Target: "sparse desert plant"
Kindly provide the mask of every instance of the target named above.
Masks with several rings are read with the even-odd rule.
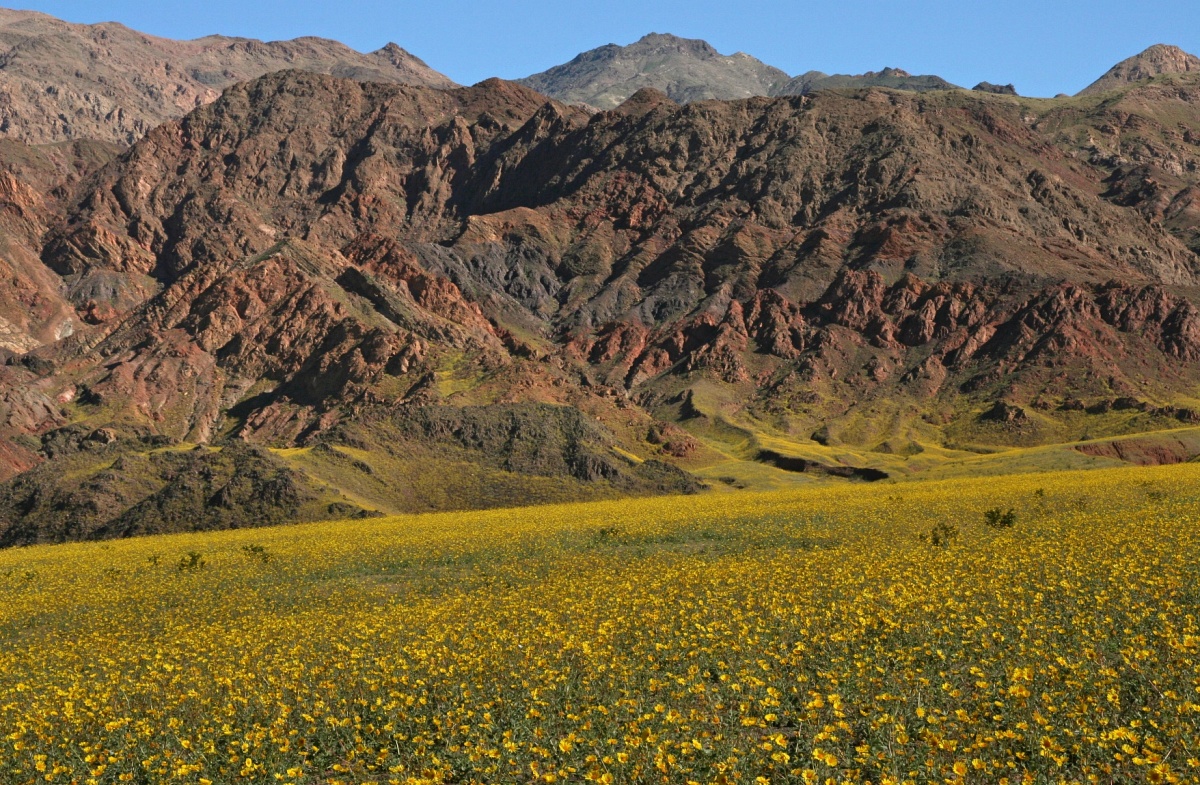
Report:
[[[178,572],[188,572],[197,571],[204,568],[207,563],[202,554],[195,551],[190,551],[181,557],[177,565]]]
[[[943,521],[936,524],[928,534],[923,536],[922,539],[935,547],[946,547],[957,539],[959,532],[958,528],[953,524],[946,521]]]
[[[258,561],[264,564],[268,563],[271,558],[271,554],[267,551],[265,547],[259,544],[243,545],[241,549],[244,555],[251,560]]]
[[[593,531],[590,536],[591,543],[595,545],[607,545],[619,543],[625,539],[625,534],[621,528],[616,526],[604,526]]]
[[[985,525],[991,528],[1012,528],[1016,523],[1017,515],[1014,509],[1003,510],[1002,508],[997,507],[986,510],[984,513]]]

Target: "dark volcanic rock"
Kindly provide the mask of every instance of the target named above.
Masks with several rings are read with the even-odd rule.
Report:
[[[794,472],[824,474],[832,476],[874,482],[887,479],[889,475],[883,471],[871,468],[859,468],[847,466],[833,466],[806,459],[787,456],[771,450],[760,450],[754,458],[759,461],[770,464],[786,471]]]
[[[1018,94],[1013,84],[999,85],[984,81],[978,84],[971,89],[974,91],[1002,95],[1018,96]]]

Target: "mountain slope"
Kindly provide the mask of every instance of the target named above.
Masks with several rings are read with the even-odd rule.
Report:
[[[788,81],[788,75],[745,54],[722,55],[706,42],[663,34],[650,34],[627,46],[610,44],[581,54],[569,62],[517,81],[522,84],[565,103],[580,103],[601,109],[613,109],[642,88],[655,88],[679,103],[705,99],[735,99],[768,94]]]
[[[972,449],[1057,442],[1159,428],[1200,419],[1190,397],[1200,384],[1200,261],[1194,245],[1200,217],[1186,205],[1196,183],[1200,78],[1186,75],[1127,88],[1118,101],[1039,101],[963,91],[908,93],[875,89],[680,105],[646,89],[615,110],[591,115],[498,80],[451,91],[350,81],[286,71],[231,88],[216,102],[153,131],[120,158],[74,186],[40,253],[87,324],[70,337],[13,358],[0,372],[3,449],[52,462],[61,433],[109,429],[120,446],[149,434],[176,443],[248,442],[278,449],[354,449],[366,463],[397,442],[407,454],[449,443],[476,462],[505,444],[560,444],[556,458],[522,446],[494,470],[519,478],[542,466],[618,483],[644,461],[714,472],[736,484],[748,465],[780,474],[919,471]],[[600,437],[563,423],[564,406],[584,412],[604,429]],[[535,404],[544,407],[497,422],[461,413]],[[642,491],[685,486],[687,476],[637,480]],[[1116,111],[1141,129],[1133,135],[1111,120]],[[445,504],[424,491],[416,504]]]
[[[1117,64],[1096,81],[1077,94],[1081,96],[1093,95],[1113,90],[1129,84],[1167,74],[1200,73],[1200,58],[1188,53],[1177,47],[1168,45],[1159,44],[1150,47],[1142,52]]]
[[[156,126],[214,100],[225,87],[272,71],[293,68],[364,80],[451,87],[452,82],[394,44],[365,55],[334,41],[314,37],[275,42],[214,36],[188,41],[176,41],[149,36],[115,23],[91,25],[71,24],[40,13],[0,9],[0,135],[34,144],[89,138],[128,145]]]
[[[82,324],[74,307],[68,302],[64,282],[41,262],[41,237],[60,215],[62,197],[66,190],[116,156],[119,151],[115,145],[84,141],[34,147],[12,140],[0,139],[0,279],[5,283],[0,288],[0,361],[72,334]]]

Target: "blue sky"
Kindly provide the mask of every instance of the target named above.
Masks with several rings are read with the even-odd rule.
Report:
[[[528,0],[521,2],[482,0],[322,2],[307,0],[28,0],[17,5],[78,22],[118,21],[144,32],[175,38],[193,38],[212,33],[274,39],[313,35],[335,38],[366,52],[393,40],[458,82],[470,84],[491,76],[515,78],[538,72],[604,43],[628,44],[650,31],[706,39],[724,54],[742,50],[793,75],[814,69],[834,73],[859,73],[892,65],[917,73],[935,73],[967,88],[982,80],[1014,84],[1022,94],[1038,96],[1077,92],[1118,61],[1155,43],[1171,43],[1200,54],[1200,2],[1193,0],[1092,1],[1068,0],[881,2],[877,0],[724,0],[591,0]]]

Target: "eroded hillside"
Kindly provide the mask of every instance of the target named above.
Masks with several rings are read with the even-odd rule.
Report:
[[[64,426],[112,429],[119,439],[143,430],[180,443],[220,443],[229,437],[280,450],[327,443],[347,427],[375,423],[363,442],[370,453],[389,429],[450,407],[535,403],[574,407],[599,422],[608,456],[629,471],[648,458],[704,473],[718,465],[805,453],[822,467],[883,465],[906,472],[970,450],[1065,441],[1194,423],[1200,342],[1196,213],[1191,208],[1200,148],[1199,78],[1172,75],[1100,97],[1046,101],[974,92],[821,91],[815,95],[677,104],[647,89],[614,110],[590,115],[497,79],[455,91],[365,83],[289,71],[234,87],[214,103],[155,130],[118,159],[62,191],[62,213],[42,236],[41,259],[58,276],[81,329],[8,362],[4,420],[11,471],[46,457],[40,441]],[[455,429],[416,440],[462,439]]]

